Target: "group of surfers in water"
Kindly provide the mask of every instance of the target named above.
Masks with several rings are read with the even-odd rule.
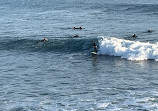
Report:
[[[81,31],[82,27],[73,27],[73,29],[80,29]],[[72,37],[79,37],[79,35],[75,35]]]
[[[97,54],[98,51],[96,43],[93,41],[92,42],[92,46],[94,50],[94,52],[96,52]],[[47,42],[49,40],[47,38],[43,38],[45,39],[41,40],[41,42]],[[82,29],[82,27],[73,27],[73,29]],[[153,31],[150,29],[146,31],[149,33],[151,33]],[[135,34],[133,34],[132,37],[135,38],[138,36]],[[80,37],[78,35],[74,35],[74,37]]]
[[[148,32],[146,33],[149,33],[154,32],[150,29],[146,31]],[[138,36],[135,34],[133,34],[132,37],[135,38]]]
[[[92,46],[94,50],[94,52],[98,53],[96,52],[98,52],[96,43],[93,41],[92,42]],[[47,42],[49,40],[46,38],[44,38],[40,41],[43,42]],[[82,27],[73,27],[73,29],[82,29]],[[74,37],[80,37],[78,35],[74,35]]]

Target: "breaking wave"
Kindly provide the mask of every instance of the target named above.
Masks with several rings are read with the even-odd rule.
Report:
[[[158,59],[158,43],[154,44],[148,43],[150,42],[144,43],[146,42],[133,41],[121,39],[116,38],[112,37],[101,37],[103,38],[99,40],[99,42],[100,48],[98,53],[102,55],[119,56],[122,58],[125,58],[129,60],[144,60],[153,59],[157,61]]]

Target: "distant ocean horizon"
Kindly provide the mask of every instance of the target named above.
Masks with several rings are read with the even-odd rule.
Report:
[[[0,76],[0,111],[158,111],[158,82],[157,78],[158,70],[158,28],[157,24],[158,12],[158,1],[153,0],[147,1],[149,0],[109,0],[111,1],[101,0],[98,1],[94,0],[44,0],[46,1],[38,0],[6,0],[0,2]],[[96,43],[98,50],[97,55],[92,55],[90,51],[94,51],[92,40]],[[82,27],[82,29],[75,29],[72,27]],[[48,39],[48,41],[43,42],[44,37]],[[134,33],[137,37],[131,37]]]

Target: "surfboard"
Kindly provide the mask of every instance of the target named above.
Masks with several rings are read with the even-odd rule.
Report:
[[[98,54],[95,52],[91,52],[91,54],[96,55]]]

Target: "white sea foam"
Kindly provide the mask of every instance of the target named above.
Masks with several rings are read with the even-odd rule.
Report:
[[[98,103],[98,108],[104,108],[109,107],[107,106],[111,103],[100,103],[99,105]]]
[[[158,58],[158,46],[157,42],[156,44],[147,43],[143,42],[133,41],[128,40],[120,39],[113,37],[101,37],[103,38],[99,40],[99,42],[100,48],[98,53],[102,55],[119,56],[122,58],[127,58],[129,60],[142,60],[155,59],[157,62]]]

